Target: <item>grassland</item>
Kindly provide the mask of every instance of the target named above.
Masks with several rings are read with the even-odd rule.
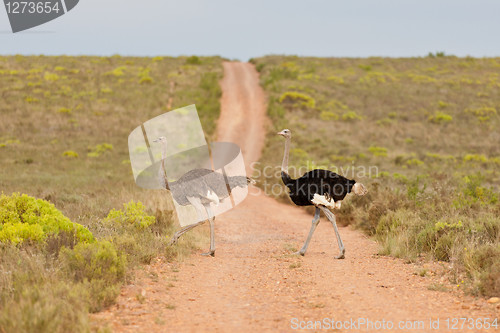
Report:
[[[81,57],[9,56],[0,58],[0,171],[0,191],[3,192],[0,229],[3,239],[0,245],[0,332],[22,331],[53,332],[87,331],[91,329],[87,315],[89,311],[96,311],[112,303],[119,291],[120,285],[130,279],[130,272],[137,264],[146,263],[158,255],[173,259],[191,252],[204,231],[191,233],[174,248],[164,246],[175,225],[170,202],[164,193],[142,190],[135,185],[128,156],[127,137],[131,130],[153,117],[175,108],[195,103],[208,139],[212,139],[219,110],[220,89],[218,81],[222,75],[221,59],[217,57],[142,58],[124,57]],[[47,217],[47,227],[19,229],[19,222],[36,221],[45,212],[54,212],[58,220]],[[90,230],[94,236],[80,241],[69,230],[70,223],[64,216]],[[10,196],[17,191],[53,203],[54,209],[41,202],[35,203],[29,199]],[[62,211],[61,216],[53,209]]]
[[[368,196],[349,199],[337,214],[341,223],[354,225],[377,239],[381,245],[381,252],[410,260],[437,260],[450,263],[450,279],[470,293],[497,296],[500,292],[500,216],[499,190],[500,182],[500,116],[500,58],[458,58],[441,54],[420,58],[393,59],[381,58],[349,59],[270,56],[251,60],[261,74],[261,83],[269,96],[268,113],[272,121],[259,170],[260,183],[267,193],[287,201],[286,194],[275,190],[280,182],[279,175],[284,141],[274,133],[284,128],[292,129],[291,165],[302,172],[318,167],[326,167],[364,183],[371,190]]]

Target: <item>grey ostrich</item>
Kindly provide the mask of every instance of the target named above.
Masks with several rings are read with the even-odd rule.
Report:
[[[167,139],[164,137],[160,137],[152,142],[162,143],[162,148],[161,152],[162,158],[161,164],[159,170],[159,182],[162,188],[170,190],[174,199],[178,204],[183,206],[192,205],[198,213],[200,222],[189,225],[181,229],[174,234],[169,244],[172,245],[176,243],[180,236],[199,225],[203,224],[208,220],[210,224],[210,247],[209,252],[201,254],[207,256],[215,256],[214,223],[215,217],[209,204],[213,203],[217,205],[229,196],[232,190],[237,187],[244,187],[251,183],[256,183],[251,178],[243,176],[227,176],[229,188],[227,186],[223,175],[212,170],[200,168],[190,170],[175,181],[168,182],[166,172],[165,163],[167,155]],[[205,219],[203,209],[206,212],[208,219]]]
[[[281,171],[282,181],[290,191],[289,196],[294,203],[299,206],[315,205],[316,209],[311,228],[305,243],[297,254],[304,255],[314,232],[319,223],[321,210],[332,224],[334,228],[340,252],[336,259],[343,259],[345,256],[345,248],[341,239],[336,223],[335,215],[328,209],[339,209],[342,201],[348,193],[353,192],[357,195],[364,195],[368,192],[363,185],[353,180],[348,179],[329,170],[316,169],[305,173],[302,177],[295,179],[291,178],[288,172],[288,163],[291,135],[291,131],[287,128],[276,134],[286,137],[284,156]]]

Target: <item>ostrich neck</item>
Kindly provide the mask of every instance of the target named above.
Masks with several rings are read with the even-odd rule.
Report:
[[[283,160],[281,170],[286,173],[288,174],[288,165],[289,153],[291,137],[287,137],[285,143],[285,148]]]
[[[166,159],[167,155],[167,145],[166,143],[162,143],[161,158],[162,156],[162,167],[163,165],[163,161]]]
[[[165,165],[165,161],[167,156],[167,144],[165,143],[162,144],[161,157],[162,157],[161,164],[159,171],[159,176],[160,176],[163,181],[164,179],[165,186],[166,188],[170,187],[168,185],[166,171]]]

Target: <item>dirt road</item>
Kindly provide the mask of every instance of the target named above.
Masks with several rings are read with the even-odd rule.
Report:
[[[291,256],[291,248],[299,249],[309,230],[312,216],[291,205],[279,203],[253,190],[246,200],[236,208],[218,217],[216,221],[216,257],[208,258],[195,254],[183,263],[166,263],[160,259],[140,272],[134,284],[125,287],[116,304],[106,311],[94,316],[94,320],[108,320],[115,332],[290,332],[299,327],[305,328],[310,320],[330,323],[330,319],[348,321],[347,326],[336,331],[357,332],[384,331],[384,327],[396,332],[400,324],[418,327],[414,332],[449,332],[445,319],[465,317],[480,318],[498,316],[498,309],[482,300],[463,296],[458,292],[429,291],[428,286],[446,284],[438,275],[422,277],[416,273],[418,268],[397,259],[377,256],[377,244],[357,231],[347,228],[339,228],[346,248],[346,260],[333,260],[338,251],[333,228],[322,219],[305,257]],[[240,144],[247,163],[258,159],[264,141],[265,102],[263,92],[259,86],[257,73],[250,63],[225,63],[221,117],[218,126],[219,141],[228,140]],[[439,329],[431,329],[429,319],[439,320]],[[358,318],[364,318],[366,324],[359,323]]]

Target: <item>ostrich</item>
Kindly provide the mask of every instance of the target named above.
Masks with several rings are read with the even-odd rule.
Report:
[[[314,205],[316,208],[310,231],[304,245],[297,253],[304,256],[310,241],[320,219],[320,212],[321,210],[332,224],[334,228],[340,252],[336,259],[341,259],[345,258],[345,248],[341,239],[336,223],[335,215],[328,209],[339,209],[345,196],[352,191],[357,195],[365,195],[367,192],[366,188],[360,183],[346,178],[328,170],[316,169],[308,172],[298,179],[292,179],[288,173],[288,163],[291,135],[291,131],[287,128],[276,134],[286,137],[284,156],[281,169],[281,177],[283,182],[290,191],[289,196],[294,203],[299,206],[303,206]]]
[[[215,217],[209,204],[213,203],[217,206],[222,201],[228,197],[233,189],[237,187],[245,187],[248,183],[255,184],[255,181],[248,177],[242,176],[227,176],[229,188],[227,186],[223,175],[212,170],[200,168],[190,170],[175,181],[167,182],[165,163],[167,155],[167,139],[163,136],[153,141],[162,144],[161,154],[162,158],[158,176],[160,185],[163,188],[170,190],[174,199],[178,204],[183,206],[192,205],[196,210],[198,214],[200,222],[189,225],[176,232],[168,245],[172,245],[176,243],[180,236],[199,225],[203,224],[208,220],[204,218],[203,210],[205,210],[210,224],[210,247],[209,252],[201,254],[207,256],[215,256],[214,225]]]

